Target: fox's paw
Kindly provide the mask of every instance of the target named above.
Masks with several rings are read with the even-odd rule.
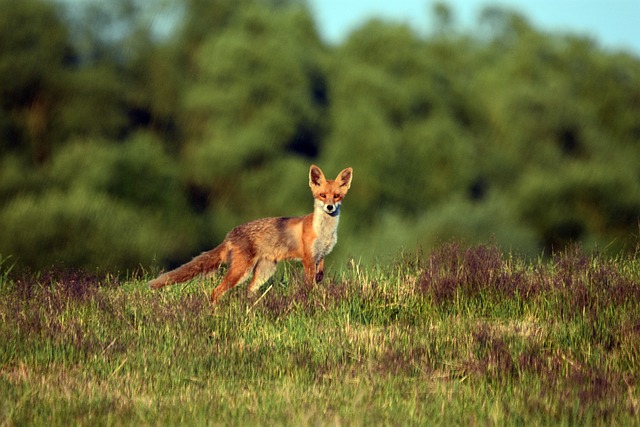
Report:
[[[315,278],[315,282],[318,283],[322,281],[324,277],[324,273],[323,271],[319,271],[318,273],[317,271]]]
[[[210,296],[209,302],[212,307],[218,305],[219,301],[224,293],[227,291],[223,290],[222,290],[218,287],[213,290]]]

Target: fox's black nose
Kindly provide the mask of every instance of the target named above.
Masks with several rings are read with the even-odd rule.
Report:
[[[327,205],[326,208],[328,212],[332,212],[334,209],[335,208],[334,205]]]

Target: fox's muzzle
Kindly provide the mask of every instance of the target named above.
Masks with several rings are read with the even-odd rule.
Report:
[[[327,214],[331,216],[335,216],[339,214],[340,206],[339,204],[325,204],[324,206],[323,204],[323,209]]]

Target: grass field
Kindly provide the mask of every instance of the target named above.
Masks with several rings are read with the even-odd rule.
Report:
[[[216,308],[209,307],[208,295],[215,283],[198,280],[158,292],[147,290],[144,277],[121,280],[71,272],[28,275],[9,274],[6,260],[0,273],[0,425],[417,425],[640,425],[640,262],[636,254],[614,258],[585,254],[577,248],[540,260],[524,260],[489,246],[465,247],[452,242],[429,254],[405,255],[368,270],[355,263],[311,290],[302,285],[298,265],[285,266],[264,289],[261,299],[249,300],[244,285],[227,294]]]

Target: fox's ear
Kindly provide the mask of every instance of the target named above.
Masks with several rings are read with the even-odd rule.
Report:
[[[351,167],[348,167],[341,171],[336,180],[337,181],[339,182],[341,187],[346,187],[347,191],[350,187],[352,179],[353,171]]]
[[[311,165],[309,173],[309,184],[312,189],[314,186],[318,186],[325,182],[326,182],[325,176],[319,167],[315,165]]]

